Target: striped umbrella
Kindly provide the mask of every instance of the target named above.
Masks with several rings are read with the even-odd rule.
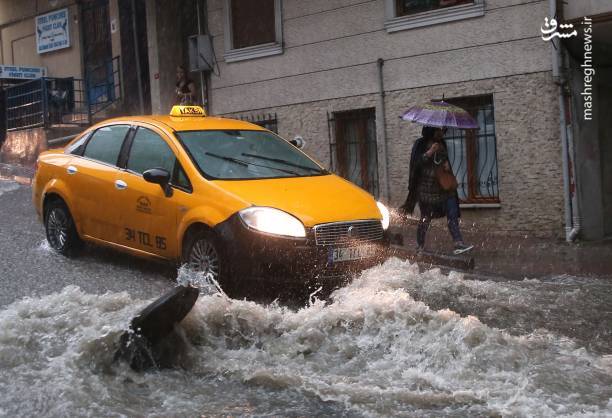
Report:
[[[448,103],[444,101],[433,101],[424,105],[418,105],[410,108],[400,117],[404,120],[415,122],[423,125],[437,127],[446,127],[462,129],[478,129],[479,126],[476,120],[465,110],[457,106]]]

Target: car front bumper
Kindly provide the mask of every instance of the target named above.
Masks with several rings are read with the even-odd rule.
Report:
[[[286,238],[263,233],[248,228],[236,214],[214,228],[221,239],[224,258],[230,267],[232,281],[254,280],[276,285],[311,288],[315,286],[336,287],[347,282],[350,277],[359,272],[382,262],[388,257],[389,239],[387,231],[380,240],[363,242],[356,241],[340,246],[344,248],[349,247],[372,246],[373,256],[356,260],[332,262],[333,246],[316,245],[313,231],[308,229],[306,238]]]

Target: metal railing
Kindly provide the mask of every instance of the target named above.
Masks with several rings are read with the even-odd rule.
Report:
[[[474,116],[479,126],[479,130],[468,130],[450,129],[445,136],[450,162],[459,184],[458,189],[459,198],[466,203],[494,203],[499,201],[499,184],[493,100],[491,96],[483,96],[463,100],[449,101],[462,107]]]
[[[258,125],[273,132],[278,133],[278,122],[276,113],[272,114],[267,114],[249,115],[245,115],[239,116],[239,119],[245,121]]]
[[[367,108],[338,112],[328,113],[328,126],[330,161],[330,169],[337,174],[363,188],[378,198],[380,194],[378,171],[378,150],[376,138],[375,108]]]
[[[109,61],[101,65],[91,68],[87,70],[87,92],[90,110],[90,114],[93,115],[100,112],[122,97],[121,68],[120,57],[116,56]]]
[[[46,77],[29,81],[5,88],[6,129],[10,131],[40,127],[64,126],[69,125],[82,126],[91,124],[93,115],[102,111],[121,98],[121,86],[120,59],[118,56],[102,65],[98,66],[87,71],[87,81],[71,77],[67,78]]]
[[[54,125],[86,125],[90,123],[89,109],[83,87],[83,80],[72,78],[58,78],[44,77],[9,87],[5,90],[7,131],[33,128],[38,127],[48,127]]]

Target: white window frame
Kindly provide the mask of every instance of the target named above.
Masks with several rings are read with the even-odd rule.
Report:
[[[283,54],[282,25],[282,13],[281,0],[274,0],[275,26],[275,40],[274,42],[235,49],[233,47],[232,30],[231,7],[230,0],[224,0],[223,6],[224,12],[224,41],[225,47],[224,60],[229,63],[274,55]]]
[[[429,11],[402,16],[397,15],[396,0],[385,0],[385,13],[386,19],[384,26],[387,32],[390,33],[422,27],[443,23],[460,20],[483,16],[485,13],[485,7],[484,0],[474,0],[474,4],[466,4],[442,8]]]

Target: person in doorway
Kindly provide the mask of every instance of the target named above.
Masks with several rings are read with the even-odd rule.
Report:
[[[417,230],[417,251],[423,251],[427,231],[433,218],[447,217],[448,228],[454,242],[454,254],[460,254],[473,249],[473,245],[465,245],[459,226],[459,219],[460,215],[458,195],[456,190],[444,190],[440,184],[436,172],[436,168],[441,165],[450,170],[447,147],[443,139],[446,129],[426,126],[422,130],[422,137],[415,142],[411,152],[408,195],[406,201],[399,209],[405,215],[413,213],[417,203],[419,204],[420,218]]]
[[[194,81],[189,78],[186,71],[185,67],[181,66],[177,66],[176,83],[176,90],[175,88],[176,98],[173,104],[180,105],[195,105],[196,87]]]

